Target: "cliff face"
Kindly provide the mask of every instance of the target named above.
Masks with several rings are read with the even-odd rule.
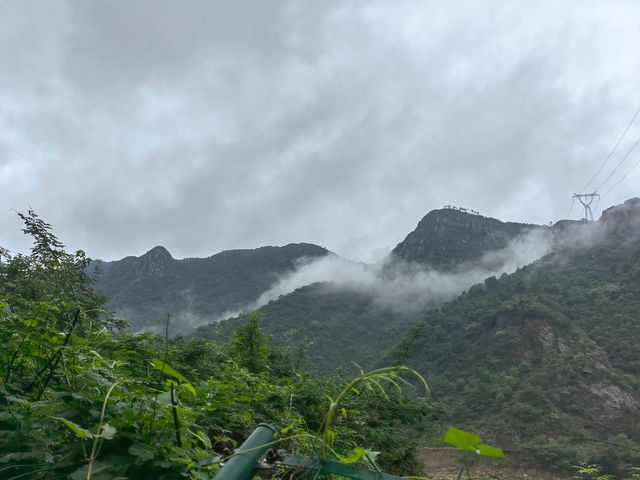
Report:
[[[543,229],[547,227],[502,221],[449,208],[430,211],[418,224],[415,230],[408,235],[403,242],[399,243],[392,252],[393,257],[407,261],[428,265],[437,269],[444,270],[479,259],[486,253],[504,248],[516,237],[535,229]]]
[[[611,207],[603,211],[601,218],[601,222],[606,225],[611,233],[623,236],[632,237],[637,234],[640,227],[640,198],[633,198],[626,201],[622,204]]]

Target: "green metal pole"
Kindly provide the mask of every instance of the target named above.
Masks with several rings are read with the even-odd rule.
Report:
[[[249,480],[251,479],[259,461],[263,458],[267,450],[271,448],[276,449],[278,445],[273,443],[275,439],[276,431],[273,427],[267,424],[260,424],[235,452],[233,456],[228,460],[214,478],[214,480]]]

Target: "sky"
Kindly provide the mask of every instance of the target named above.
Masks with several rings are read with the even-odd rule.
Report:
[[[15,211],[35,210],[70,249],[84,249],[91,257],[111,260],[141,253],[163,244],[176,258],[209,256],[223,250],[302,242],[316,243],[350,259],[375,262],[402,240],[428,211],[450,204],[474,209],[502,220],[543,223],[580,215],[571,194],[597,190],[604,195],[595,212],[638,195],[640,148],[631,150],[640,133],[639,117],[598,172],[640,105],[640,1],[624,1],[408,1],[314,1],[76,0],[0,0],[0,244],[15,253],[30,248]]]

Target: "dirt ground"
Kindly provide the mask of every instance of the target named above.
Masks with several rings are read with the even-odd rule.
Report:
[[[479,458],[470,469],[471,478],[480,478],[500,480],[565,480],[570,477],[555,474],[541,469],[522,467],[516,467],[500,459],[487,459]],[[462,454],[454,449],[444,448],[421,448],[418,453],[419,458],[424,466],[425,473],[431,477],[438,477],[451,480],[456,478],[462,461]],[[466,470],[462,476],[463,480],[468,479]]]

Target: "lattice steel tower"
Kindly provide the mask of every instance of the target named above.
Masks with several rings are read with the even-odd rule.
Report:
[[[591,205],[595,199],[599,200],[600,196],[597,192],[587,194],[574,194],[572,199],[576,199],[584,206],[584,216],[583,221],[594,220],[591,208]]]

